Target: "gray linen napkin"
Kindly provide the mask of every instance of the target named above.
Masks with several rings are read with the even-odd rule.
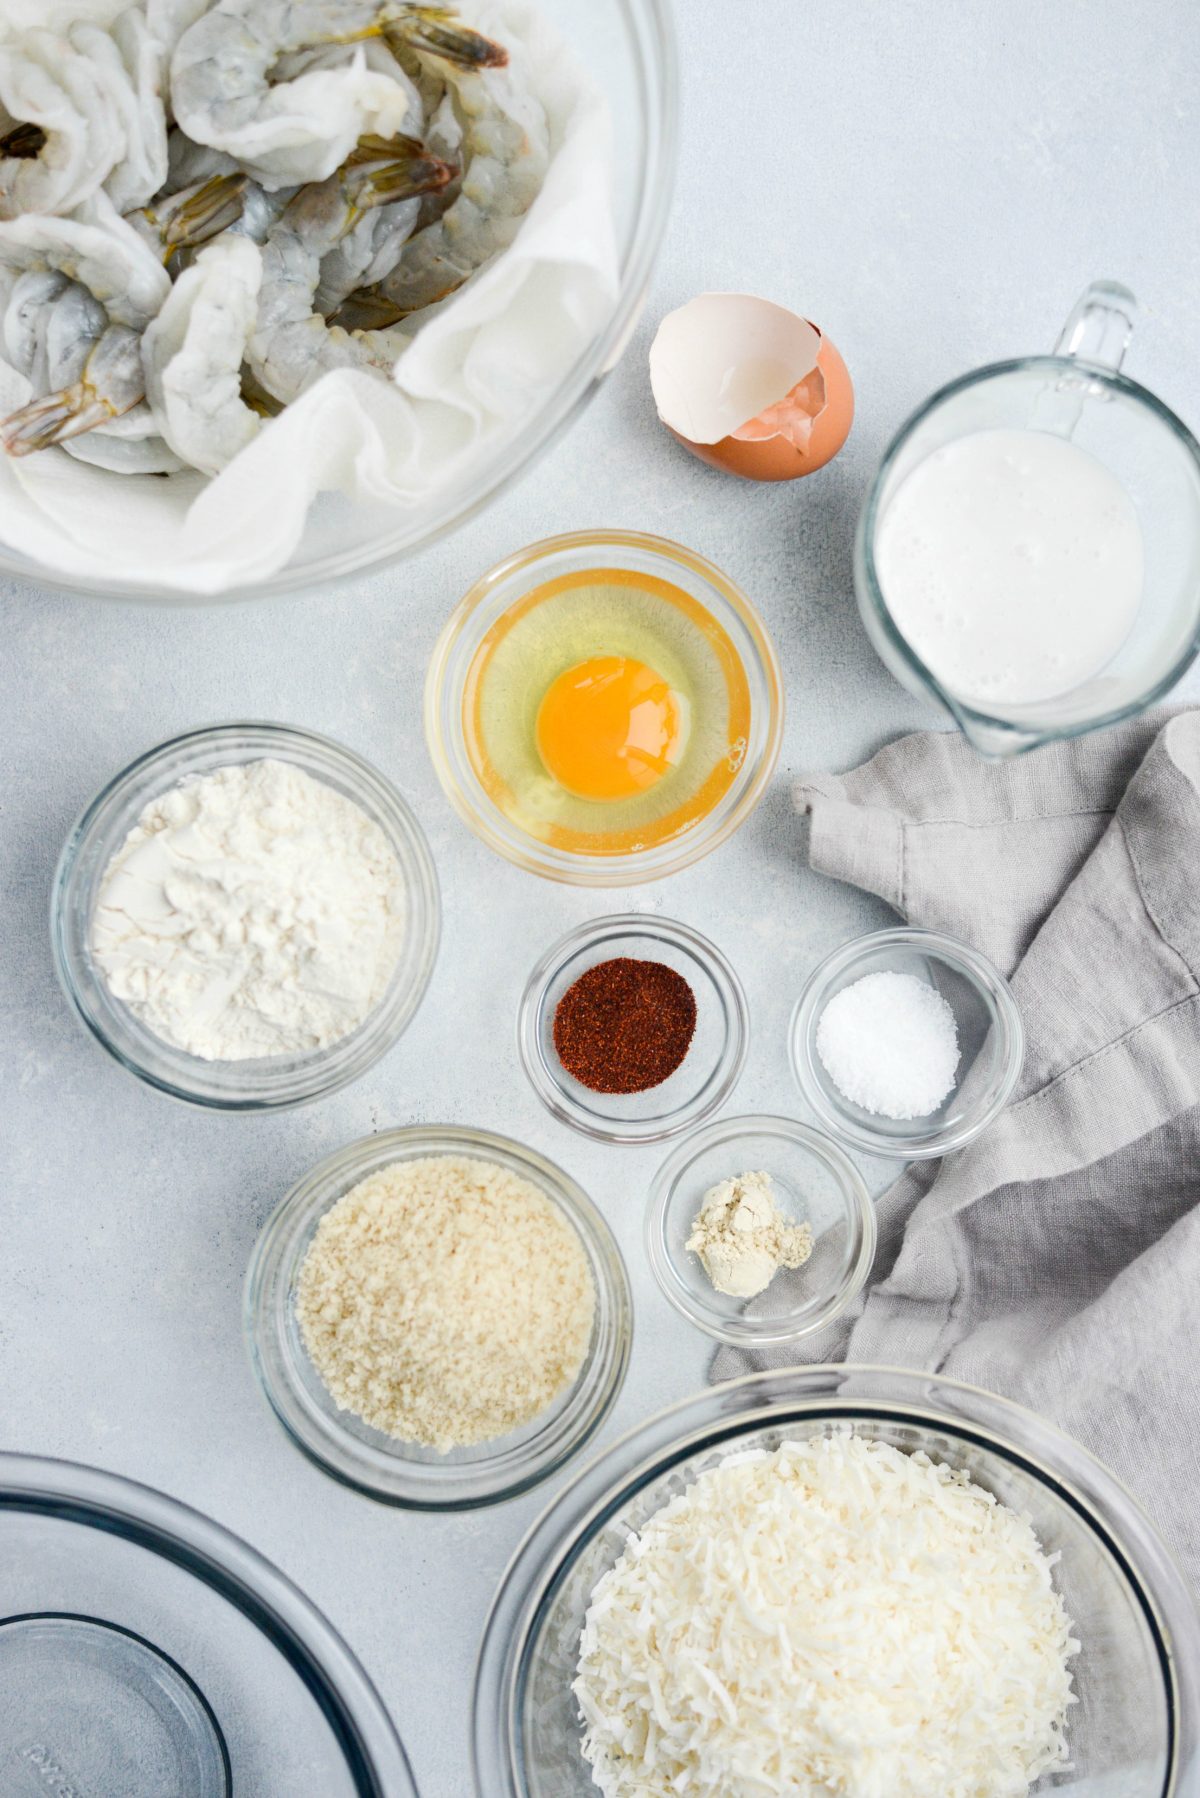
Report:
[[[849,1315],[800,1351],[717,1350],[713,1379],[800,1360],[882,1362],[936,1370],[1008,1395],[1052,1418],[1104,1460],[1140,1497],[1198,1588],[1200,1584],[1200,1359],[1193,1346],[1193,1318],[1200,1296],[1200,713],[1159,711],[1111,731],[1050,747],[1008,764],[983,763],[957,733],[923,733],[898,740],[852,774],[805,779],[797,796],[811,814],[810,858],[814,869],[879,894],[913,923],[954,932],[990,955],[1011,978],[1028,1037],[1025,1067],[1013,1101],[987,1133],[959,1154],[909,1168],[879,1200],[880,1248],[870,1286]]]

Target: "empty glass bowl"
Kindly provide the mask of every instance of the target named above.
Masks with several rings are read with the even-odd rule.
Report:
[[[476,1508],[518,1495],[552,1474],[579,1450],[608,1415],[624,1380],[631,1344],[631,1303],[625,1266],[608,1225],[582,1189],[551,1161],[506,1138],[467,1128],[415,1126],[383,1132],[354,1142],[319,1165],[286,1196],[267,1223],[254,1250],[247,1277],[245,1315],[252,1365],[269,1405],[293,1442],[323,1471],[368,1496],[408,1509],[439,1511]],[[585,1361],[573,1384],[529,1424],[503,1438],[443,1453],[389,1436],[338,1406],[309,1359],[294,1312],[296,1279],[321,1217],[350,1189],[375,1172],[402,1160],[456,1154],[498,1163],[541,1189],[576,1232],[587,1258],[595,1289],[595,1319]]]
[[[584,1614],[596,1583],[622,1554],[629,1536],[701,1473],[732,1453],[773,1449],[782,1441],[823,1436],[844,1425],[904,1451],[919,1451],[962,1470],[1016,1511],[1026,1513],[1046,1553],[1061,1556],[1054,1575],[1082,1648],[1071,1664],[1078,1702],[1070,1711],[1066,1733],[1073,1767],[1046,1776],[1034,1790],[1102,1798],[1195,1798],[1200,1767],[1200,1628],[1195,1601],[1145,1515],[1120,1483],[1075,1442],[1038,1416],[1000,1398],[934,1375],[884,1368],[835,1366],[757,1374],[708,1390],[639,1426],[578,1473],[530,1531],[504,1577],[484,1633],[478,1661],[472,1727],[476,1798],[595,1798],[591,1772],[580,1752],[581,1725],[571,1690]]]
[[[310,510],[303,534],[289,562],[274,574],[226,590],[222,598],[284,594],[381,568],[447,535],[522,476],[589,401],[622,355],[641,310],[669,210],[677,139],[677,55],[668,0],[537,0],[537,7],[587,71],[612,115],[611,145],[618,279],[607,316],[554,390],[533,413],[516,418],[507,433],[492,439],[483,458],[467,456],[447,484],[420,505],[352,504],[336,492],[320,496]],[[126,601],[133,597],[153,603],[196,603],[201,597],[181,585],[66,575],[0,544],[0,571],[48,586]]]
[[[60,856],[52,891],[51,938],[55,967],[69,1001],[90,1033],[126,1071],[173,1097],[218,1110],[256,1112],[295,1106],[332,1093],[359,1077],[393,1046],[412,1019],[431,977],[440,935],[440,907],[436,875],[423,832],[407,803],[377,769],[343,745],[311,732],[274,723],[228,724],[195,731],[151,749],[110,781],[78,820]],[[109,862],[148,802],[184,780],[222,767],[266,758],[292,763],[356,803],[384,833],[400,868],[407,911],[406,933],[398,962],[383,998],[358,1029],[326,1047],[301,1054],[236,1061],[207,1061],[165,1042],[112,995],[92,956],[89,936],[99,888]]]
[[[747,597],[718,568],[689,549],[663,538],[623,531],[591,531],[559,536],[530,546],[495,566],[475,583],[450,616],[431,657],[425,684],[425,731],[437,775],[456,812],[489,847],[526,870],[568,884],[596,887],[623,886],[659,878],[695,863],[739,828],[763,795],[777,761],[783,728],[783,687],[774,647]],[[705,634],[721,633],[725,662],[735,661],[745,681],[746,727],[727,749],[733,778],[721,795],[667,839],[643,847],[637,840],[603,848],[560,847],[522,826],[491,796],[472,761],[464,719],[476,656],[492,629],[537,591],[562,590],[576,578],[603,571],[626,573],[676,591],[709,620]]]
[[[417,1798],[403,1749],[377,1693],[347,1645],[296,1587],[243,1541],[190,1508],[152,1489],[82,1465],[0,1453],[0,1790],[6,1798],[71,1793],[94,1798],[293,1798]]]
[[[613,1144],[666,1140],[712,1115],[729,1097],[744,1067],[748,1044],[748,1008],[738,976],[720,951],[700,933],[681,923],[651,914],[630,913],[591,921],[568,933],[548,950],[531,972],[518,1015],[518,1046],[522,1064],[538,1096],[555,1117],[590,1137]],[[661,962],[682,976],[693,990],[697,1011],[695,1033],[683,1062],[663,1083],[641,1092],[609,1094],[593,1091],[569,1073],[559,1059],[554,1042],[554,1017],[563,994],[591,967],[616,957]]]
[[[757,1347],[797,1341],[817,1333],[839,1316],[861,1289],[870,1271],[876,1247],[876,1215],[866,1184],[846,1155],[826,1136],[790,1119],[770,1116],[723,1118],[690,1136],[678,1146],[654,1179],[644,1234],[651,1268],[667,1301],[701,1330],[721,1341]],[[727,1178],[757,1170],[770,1174],[775,1202],[789,1224],[809,1224],[813,1240],[812,1256],[796,1270],[781,1268],[764,1291],[749,1299],[719,1293],[686,1242],[707,1191]]]
[[[1023,1064],[1024,1036],[1020,1015],[1008,984],[985,956],[959,940],[928,930],[904,927],[874,932],[845,944],[816,967],[803,988],[793,1014],[790,1043],[793,1070],[801,1092],[822,1123],[842,1141],[863,1152],[912,1160],[944,1155],[965,1146],[991,1124],[1011,1098]],[[817,1051],[817,1034],[825,1007],[837,993],[868,975],[886,971],[913,976],[937,989],[955,1015],[960,1055],[955,1086],[934,1113],[901,1121],[872,1113],[845,1097],[834,1083]]]

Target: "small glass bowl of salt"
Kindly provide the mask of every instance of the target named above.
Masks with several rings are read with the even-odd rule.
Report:
[[[993,1122],[1013,1094],[1023,1061],[1024,1035],[1018,1008],[1006,980],[985,956],[958,939],[929,930],[902,927],[871,933],[842,946],[819,964],[803,987],[793,1015],[790,1046],[793,1070],[802,1094],[823,1124],[844,1143],[870,1154],[914,1160],[940,1156],[964,1147]]]

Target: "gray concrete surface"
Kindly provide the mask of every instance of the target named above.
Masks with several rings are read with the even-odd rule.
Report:
[[[882,670],[862,637],[848,573],[853,522],[866,481],[892,430],[932,387],[976,363],[1049,346],[1081,286],[1102,273],[1129,282],[1146,308],[1127,368],[1200,425],[1200,233],[1196,232],[1200,34],[1191,0],[926,0],[922,3],[679,0],[686,116],[678,194],[647,313],[621,366],[587,414],[525,484],[448,542],[369,581],[287,602],[179,612],[90,605],[27,589],[3,591],[0,966],[0,1445],[90,1461],[166,1488],[242,1533],[297,1580],[349,1638],[397,1715],[424,1798],[467,1798],[466,1728],[475,1647],[489,1598],[520,1533],[554,1490],[462,1519],[403,1516],[349,1495],[301,1461],[266,1414],[241,1341],[241,1279],[257,1230],[281,1195],[315,1160],[357,1134],[407,1120],[473,1122],[534,1143],[580,1178],[611,1219],[630,1266],[637,1312],[632,1370],[605,1440],[703,1381],[708,1346],[657,1297],[640,1248],[644,1193],[662,1152],[594,1146],[549,1119],[525,1084],[513,1052],[513,1014],[529,967],[546,944],[575,921],[634,904],[682,917],[712,935],[740,969],[753,1011],[753,1043],[734,1107],[795,1110],[784,1035],[794,992],[815,958],[884,912],[800,865],[788,783],[799,768],[849,766],[897,733],[932,721]],[[200,1115],[143,1091],[84,1039],[53,981],[45,925],[50,872],[69,823],[105,778],[154,741],[201,722],[250,715],[292,720],[335,735],[375,760],[408,795],[428,832],[445,891],[444,945],[429,996],[406,1038],[364,1081],[331,1101],[263,1121]],[[498,556],[551,531],[619,525],[665,532],[711,556],[751,593],[779,643],[790,711],[784,755],[769,797],[740,835],[700,866],[657,887],[595,895],[540,884],[489,856],[451,813],[434,781],[419,729],[422,669],[443,617],[467,584]],[[756,290],[803,309],[836,339],[857,382],[859,418],[843,456],[812,481],[771,489],[738,484],[690,461],[655,424],[644,370],[656,318],[698,290]]]

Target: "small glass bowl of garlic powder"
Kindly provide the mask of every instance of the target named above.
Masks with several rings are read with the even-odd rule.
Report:
[[[199,729],[149,750],[109,782],[75,824],[60,858],[52,895],[51,935],[56,971],[77,1016],[120,1065],[154,1088],[199,1106],[252,1113],[293,1106],[327,1095],[359,1077],[393,1045],[412,1019],[429,982],[439,942],[440,906],[436,875],[423,831],[403,798],[379,771],[349,749],[316,733],[279,724],[245,723]]]
[[[876,1247],[876,1213],[862,1177],[836,1143],[822,1133],[782,1116],[746,1116],[722,1119],[688,1136],[661,1168],[652,1186],[644,1236],[652,1270],[667,1301],[701,1330],[721,1341],[748,1346],[790,1343],[813,1334],[830,1324],[859,1292],[870,1271]]]

